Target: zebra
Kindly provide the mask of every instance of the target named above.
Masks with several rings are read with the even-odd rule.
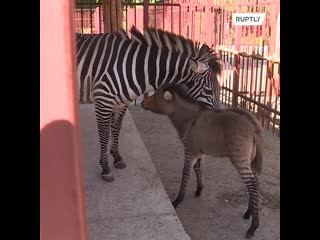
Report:
[[[200,46],[195,44],[190,40],[178,35],[154,28],[145,28],[143,35],[134,25],[130,31],[131,39],[123,30],[116,33],[92,34],[76,34],[78,91],[80,104],[89,103],[94,103],[98,129],[100,146],[100,164],[102,169],[101,178],[106,181],[113,181],[114,177],[109,166],[107,152],[111,129],[112,142],[110,152],[114,159],[113,166],[120,169],[127,167],[119,152],[119,135],[123,119],[130,102],[145,93],[156,90],[161,85],[170,83],[175,84],[184,83],[189,85],[190,96],[206,104],[212,108],[218,107],[218,101],[213,93],[212,79],[221,73],[221,64],[218,55],[211,50],[206,45]]]

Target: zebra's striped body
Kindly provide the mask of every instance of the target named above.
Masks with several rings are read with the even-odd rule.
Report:
[[[159,86],[170,83],[172,84],[185,83],[190,85],[190,95],[214,108],[218,102],[213,93],[212,78],[221,73],[221,67],[215,54],[206,46],[200,48],[188,40],[174,34],[154,29],[146,29],[143,36],[137,29],[131,28],[131,39],[123,32],[119,33],[103,34],[77,35],[77,71],[80,103],[94,103],[96,112],[101,150],[100,161],[103,171],[102,178],[108,181],[114,180],[107,161],[107,149],[109,140],[110,126],[113,141],[110,152],[114,159],[114,167],[124,168],[125,164],[120,156],[118,147],[119,135],[123,117],[130,102],[145,93],[156,90]]]

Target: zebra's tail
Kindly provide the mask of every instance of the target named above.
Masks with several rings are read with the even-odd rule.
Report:
[[[262,171],[263,159],[263,143],[261,138],[262,137],[257,134],[255,134],[254,139],[254,143],[256,147],[256,153],[254,158],[251,163],[251,167],[254,172],[259,175],[260,175]]]

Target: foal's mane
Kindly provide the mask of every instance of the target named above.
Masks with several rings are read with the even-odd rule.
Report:
[[[220,75],[222,71],[222,65],[219,58],[217,54],[205,44],[201,45],[198,43],[177,34],[159,29],[153,28],[152,27],[144,28],[144,34],[142,34],[134,25],[130,30],[132,40],[139,42],[141,44],[145,44],[149,46],[157,46],[158,48],[162,48],[173,49],[178,52],[186,54],[189,57],[193,58],[198,61],[203,62],[207,62],[208,64],[215,74]]]

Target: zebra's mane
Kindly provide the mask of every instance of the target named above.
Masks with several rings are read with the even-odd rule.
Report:
[[[187,54],[187,56],[193,58],[198,61],[203,61],[207,62],[211,69],[218,75],[220,75],[222,70],[222,66],[219,58],[217,54],[205,44],[201,45],[197,42],[193,42],[193,41],[182,36],[174,33],[150,27],[144,29],[144,35],[134,26],[130,29],[131,39],[140,43],[141,44],[145,44],[151,46],[156,46],[160,48],[174,49],[175,51]]]

